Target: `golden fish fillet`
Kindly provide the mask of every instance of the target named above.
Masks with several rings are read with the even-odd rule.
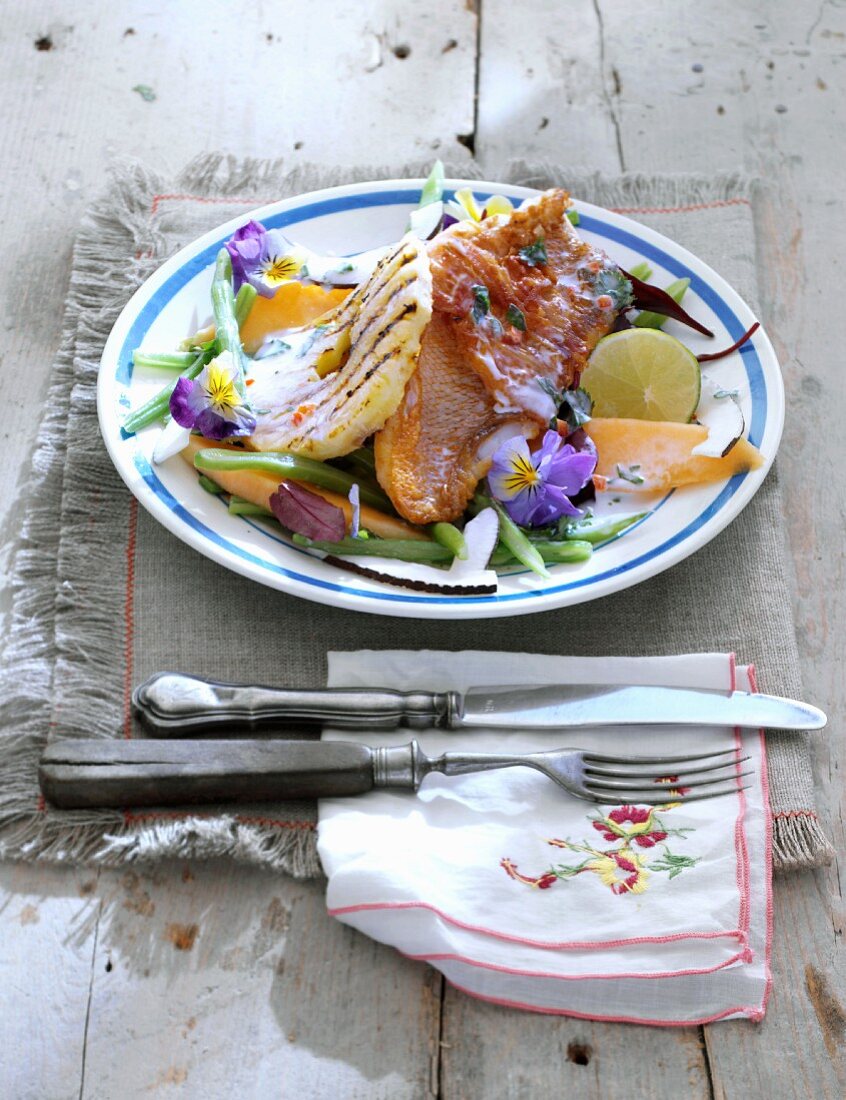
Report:
[[[580,239],[565,216],[570,196],[564,191],[549,191],[509,216],[494,216],[480,223],[462,222],[440,234],[430,246],[434,314],[424,337],[417,370],[408,384],[403,402],[375,439],[377,477],[399,513],[415,524],[451,520],[462,514],[501,441],[518,434],[530,439],[542,431],[555,411],[555,403],[538,381],[562,390],[575,384],[595,343],[609,331],[624,301],[627,285],[605,255]]]
[[[464,511],[481,477],[488,471],[492,454],[500,443],[520,433],[531,439],[538,429],[534,421],[525,417],[497,415],[483,383],[467,365],[447,318],[436,311],[425,333],[418,367],[408,383],[403,402],[374,440],[377,476],[399,512],[413,523],[420,524],[457,519]]]
[[[348,454],[381,428],[401,402],[406,383],[416,368],[422,336],[431,316],[431,277],[426,247],[414,237],[405,238],[384,256],[368,281],[357,288],[346,300],[321,318],[321,323],[281,354],[254,362],[248,395],[258,424],[246,444],[256,450],[282,450],[322,460]]]

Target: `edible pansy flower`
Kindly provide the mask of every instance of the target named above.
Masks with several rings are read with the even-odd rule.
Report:
[[[181,427],[197,430],[206,438],[219,441],[230,437],[250,435],[255,427],[256,421],[238,389],[238,370],[229,352],[222,353],[206,365],[196,379],[180,377],[171,395],[169,404],[172,417]]]
[[[444,227],[459,221],[467,221],[480,222],[484,217],[500,214],[510,214],[513,210],[513,205],[509,199],[504,196],[498,195],[491,196],[482,207],[469,187],[455,191],[454,199],[444,204]]]
[[[236,293],[243,283],[250,283],[263,297],[273,297],[280,286],[303,276],[307,257],[305,250],[296,247],[278,230],[268,230],[261,223],[250,221],[236,231],[226,244],[232,263],[234,289]]]
[[[588,452],[580,452],[562,440],[558,432],[546,431],[541,447],[532,452],[523,436],[515,436],[504,443],[494,455],[488,481],[491,494],[500,501],[512,519],[521,526],[544,526],[564,516],[581,516],[581,511],[569,500],[581,490],[591,477],[596,465],[596,456]]]

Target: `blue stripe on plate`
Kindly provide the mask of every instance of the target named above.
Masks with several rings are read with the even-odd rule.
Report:
[[[741,487],[748,474],[732,476],[718,496],[692,522],[656,548],[605,572],[560,585],[489,597],[447,597],[364,590],[315,578],[269,561],[234,544],[203,523],[169,492],[143,455],[136,449],[132,460],[151,492],[180,520],[214,544],[241,559],[270,572],[313,587],[388,602],[446,605],[489,604],[528,600],[590,585],[626,573],[668,552],[713,519]],[[628,231],[590,215],[581,214],[580,228],[625,246],[665,268],[677,278],[689,277],[692,290],[705,302],[736,341],[746,328],[731,308],[711,286],[679,260]],[[197,275],[211,266],[226,237],[222,238],[191,259],[161,285],[139,313],[128,332],[118,357],[115,379],[126,386],[132,378],[132,351],[141,345],[149,327],[171,298]],[[282,228],[329,214],[366,207],[410,204],[414,199],[414,191],[395,189],[321,200],[264,219],[269,228]],[[767,414],[766,382],[756,348],[751,343],[742,350],[753,410],[749,433],[750,442],[758,446],[762,437]],[[249,525],[275,541],[284,541],[242,517]],[[669,493],[651,514],[669,498]]]

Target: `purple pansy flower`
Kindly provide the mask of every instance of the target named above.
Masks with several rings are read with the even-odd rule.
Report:
[[[580,491],[591,477],[596,465],[596,456],[588,452],[580,452],[562,440],[557,432],[547,431],[538,450],[531,452],[525,439],[519,435],[505,442],[494,455],[488,481],[492,495],[501,502],[513,520],[521,526],[544,526],[563,516],[581,516],[581,512],[569,499]]]
[[[169,402],[171,416],[181,426],[199,431],[204,437],[219,441],[230,437],[250,435],[255,427],[256,421],[240,394],[237,384],[237,370],[228,351],[223,353],[206,365],[195,380],[179,377]]]
[[[263,297],[273,297],[280,286],[295,279],[300,275],[306,260],[305,250],[296,247],[278,230],[267,230],[261,223],[250,221],[236,231],[226,244],[232,263],[234,289],[236,293],[244,282],[251,284]]]

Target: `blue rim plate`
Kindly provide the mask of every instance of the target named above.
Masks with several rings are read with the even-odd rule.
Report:
[[[209,317],[212,268],[217,251],[234,230],[250,217],[286,230],[292,238],[319,250],[344,254],[397,240],[419,195],[421,180],[390,180],[336,187],[295,197],[249,211],[197,239],[160,267],[132,297],[115,324],[102,355],[98,385],[98,410],[102,434],[112,460],[132,493],[160,523],[190,546],[237,573],[281,591],[337,607],[396,616],[443,619],[496,617],[552,610],[604,596],[643,581],[679,562],[708,542],[739,514],[761,485],[778,447],[784,422],[784,391],[778,360],[763,329],[739,352],[705,368],[723,387],[740,390],[748,438],[764,452],[764,467],[714,485],[689,487],[662,497],[604,493],[598,510],[609,513],[651,511],[647,518],[618,538],[598,548],[588,564],[554,566],[549,581],[519,570],[502,577],[495,597],[464,598],[412,592],[364,579],[326,563],[293,545],[275,528],[249,518],[230,516],[223,502],[202,490],[193,471],[178,456],[157,467],[151,459],[158,427],[127,437],[120,428],[130,408],[135,408],[165,383],[160,372],[132,370],[133,349],[168,350]],[[648,261],[659,284],[684,276],[692,280],[684,305],[716,333],[713,342],[667,323],[696,352],[726,346],[736,341],[755,319],[749,307],[719,275],[680,245],[629,218],[576,200],[582,235],[628,269],[641,260]],[[477,195],[504,194],[519,202],[538,193],[531,189],[487,182],[450,180],[448,190],[471,185]]]

